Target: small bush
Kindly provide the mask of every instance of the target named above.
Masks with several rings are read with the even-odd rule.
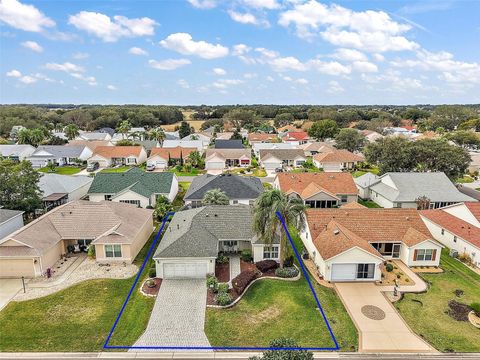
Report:
[[[398,280],[399,279],[401,278],[401,274],[397,274],[396,276]]]
[[[94,245],[90,245],[87,252],[87,256],[91,259],[94,259],[95,257],[95,247]]]
[[[294,256],[290,256],[286,258],[284,262],[284,267],[292,267],[294,262]]]
[[[248,270],[243,272],[242,272],[236,277],[232,280],[232,285],[235,291],[239,294],[241,294],[250,283],[260,275],[258,270]]]
[[[480,316],[480,303],[476,302],[477,303],[472,303],[470,306],[474,312],[477,316]]]
[[[219,292],[216,296],[216,303],[221,306],[225,306],[231,304],[233,300],[231,296],[231,295],[226,292]]]
[[[386,267],[386,271],[388,272],[392,272],[394,270],[394,266],[390,263],[387,263],[385,269]]]
[[[277,268],[275,272],[276,276],[283,278],[292,278],[296,277],[299,273],[298,269],[294,267],[285,267],[281,268]]]
[[[219,283],[218,286],[218,293],[227,293],[229,289],[229,287],[228,283]]]
[[[258,270],[262,272],[263,273],[268,271],[272,269],[276,269],[278,266],[277,262],[273,260],[262,260],[264,261],[260,261],[255,264]]]
[[[156,277],[156,267],[154,266],[150,268],[148,274],[150,278],[152,278]]]
[[[211,275],[207,277],[206,285],[207,283],[207,288],[213,290],[211,291],[217,292],[218,290],[218,280],[215,276]]]
[[[241,255],[241,259],[244,261],[249,262],[253,260],[252,253],[252,251],[247,249],[243,250],[242,249]]]
[[[226,256],[222,254],[220,256],[219,254],[216,260],[217,264],[224,264],[229,262],[229,258]]]

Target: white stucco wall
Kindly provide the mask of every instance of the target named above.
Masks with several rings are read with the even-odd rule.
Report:
[[[359,282],[379,281],[381,278],[381,272],[378,266],[383,263],[383,260],[369,253],[358,248],[352,248],[347,251],[325,261],[324,270],[325,271],[324,276],[327,281],[331,281],[332,269],[332,264],[375,264],[375,270],[374,277],[370,279],[354,279]]]
[[[145,208],[150,205],[150,202],[149,198],[147,198],[139,194],[129,190],[122,193],[116,196],[112,197],[111,201],[118,202],[122,200],[139,200],[140,202],[140,207]]]
[[[440,258],[441,252],[442,247],[441,246],[430,241],[426,241],[411,247],[409,247],[402,243],[401,250],[400,259],[408,266],[438,266],[440,262]],[[414,254],[416,249],[432,249],[436,250],[435,260],[430,261],[418,261],[414,260]]]

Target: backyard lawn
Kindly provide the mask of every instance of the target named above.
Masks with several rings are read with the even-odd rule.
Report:
[[[455,320],[445,312],[449,309],[448,304],[450,300],[469,305],[480,300],[480,276],[458,261],[448,256],[448,250],[443,250],[440,265],[444,269],[444,273],[434,274],[420,274],[430,285],[429,291],[422,294],[406,294],[402,300],[396,303],[397,308],[412,329],[437,349],[443,352],[480,352],[480,331],[468,322]],[[463,291],[463,295],[458,296],[454,293],[457,289]]]
[[[358,201],[358,203],[368,208],[382,208],[381,206],[370,200],[364,200],[359,198]]]
[[[166,171],[175,173],[178,177],[187,176],[195,176],[200,175],[205,173],[205,170],[201,170],[194,168],[192,168],[191,171],[180,171],[176,169],[171,169]]]
[[[101,171],[101,172],[106,173],[111,173],[124,172],[133,167],[130,166],[122,166],[118,167],[106,168],[102,170]]]
[[[13,351],[79,351],[83,352],[100,351],[123,303],[133,283],[134,278],[122,280],[107,279],[86,281],[51,295],[33,300],[22,302],[12,302],[0,312],[0,348],[0,352]],[[115,343],[123,345],[130,345],[141,335],[146,327],[155,299],[142,296],[139,292],[135,291],[132,296],[112,338]],[[153,235],[138,255],[135,262],[139,267],[143,261],[155,235]],[[148,265],[141,277],[148,276]]]
[[[190,182],[179,182],[179,190],[176,197],[172,203],[173,207],[174,205],[174,210],[176,211],[181,208],[184,204],[184,200],[183,200],[186,193],[191,184]]]
[[[81,171],[83,169],[80,167],[67,166],[64,166],[60,167],[55,167],[53,172],[49,167],[44,167],[37,170],[44,173],[50,173],[64,175],[72,175],[77,173]]]

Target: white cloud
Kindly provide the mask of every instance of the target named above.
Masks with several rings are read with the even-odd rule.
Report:
[[[290,70],[303,71],[307,70],[307,66],[296,58],[291,56],[287,56],[289,57],[280,57],[269,60],[268,62],[275,72],[276,71],[281,72]]]
[[[363,53],[355,49],[339,48],[340,49],[336,49],[332,57],[339,60],[350,61],[348,62],[359,61],[366,61],[368,60],[367,56]]]
[[[377,65],[371,62],[367,61],[356,61],[352,63],[352,66],[354,70],[364,73],[367,72],[376,72],[379,70],[378,69]]]
[[[79,60],[85,59],[89,57],[89,54],[88,53],[76,52],[78,53],[74,53],[72,56],[74,59]]]
[[[34,6],[32,5],[23,4],[16,0],[2,0],[0,3],[0,21],[5,23],[17,29],[33,32],[41,32],[45,30],[45,28],[50,28],[55,26],[55,22],[46,16]]]
[[[266,77],[267,81],[272,82],[276,81],[275,80],[272,76],[268,76]]]
[[[373,54],[374,59],[380,62],[381,62],[385,61],[385,57],[381,54],[375,53],[377,54]]]
[[[214,68],[213,70],[214,74],[221,76],[223,76],[227,74],[226,70],[225,70],[222,68]]]
[[[209,9],[213,8],[217,6],[217,1],[215,0],[188,0],[189,3],[196,8],[205,9]]]
[[[50,82],[54,82],[56,81],[52,79],[44,75],[45,74],[38,73],[31,75],[22,75],[21,71],[16,70],[12,70],[8,72],[7,71],[6,76],[16,78],[21,82],[28,85],[28,84],[32,84],[38,81],[38,80],[42,80]]]
[[[43,49],[37,42],[33,41],[26,41],[21,43],[22,46],[31,50],[39,53],[43,52]]]
[[[141,48],[137,47],[131,47],[128,52],[130,54],[140,56],[144,56],[148,55],[148,52]]]
[[[12,70],[7,72],[6,75],[7,77],[11,77],[18,78],[22,76],[22,73],[19,71],[14,69]]]
[[[244,24],[248,24],[259,25],[267,27],[271,25],[269,23],[268,21],[263,19],[259,19],[254,15],[250,13],[246,12],[247,13],[240,13],[233,10],[228,10],[228,14],[230,15],[231,19],[237,22]]]
[[[189,89],[190,87],[189,83],[184,79],[179,79],[177,82],[178,85],[185,89]]]
[[[101,39],[105,42],[114,42],[123,37],[137,37],[154,35],[154,28],[157,23],[153,20],[147,17],[130,19],[126,17],[117,15],[112,18],[104,14],[95,12],[83,11],[69,17],[69,23],[77,28],[95,36]]]
[[[277,9],[281,6],[280,5],[276,0],[243,0],[241,1],[245,6],[250,7],[257,9],[266,9],[270,10]]]
[[[191,64],[191,61],[187,59],[167,59],[158,61],[156,60],[152,60],[152,59],[148,61],[150,67],[160,70],[167,70],[165,71],[173,70],[186,65]]]
[[[331,62],[326,62],[318,59],[314,59],[309,61],[308,63],[311,68],[321,73],[334,76],[339,76],[346,75],[351,73],[351,68],[340,63],[335,61]]]
[[[37,80],[37,79],[33,77],[29,76],[26,75],[19,78],[19,82],[20,81],[25,84],[32,84],[38,81]]]
[[[167,49],[175,51],[185,55],[194,55],[206,59],[212,59],[224,57],[229,54],[229,49],[219,44],[213,44],[203,41],[194,41],[189,33],[175,33],[169,35],[165,40],[160,41],[160,45]]]
[[[346,90],[336,81],[329,81],[328,85],[329,85],[327,92],[331,94],[338,94],[343,92]]]
[[[45,75],[40,73],[36,73],[32,76],[38,79],[43,80],[49,82],[57,82],[53,79],[52,79]]]
[[[219,80],[213,83],[212,86],[219,89],[224,89],[231,85],[238,85],[244,83],[244,81],[239,79],[219,79]]]
[[[86,82],[91,86],[95,86],[98,84],[96,78],[92,76],[86,76],[80,73],[70,73],[71,76],[78,79]]]
[[[309,82],[308,80],[303,78],[300,78],[296,80],[297,83],[302,84],[308,84]]]
[[[113,85],[107,85],[107,89],[112,91],[116,91],[117,89],[117,87]]]
[[[44,65],[45,68],[49,70],[57,71],[61,71],[69,73],[76,73],[85,72],[84,68],[78,65],[68,62],[66,62],[62,64],[58,63],[48,63]]]
[[[255,73],[246,73],[242,76],[247,79],[252,79],[257,77],[258,75]]]
[[[244,44],[236,44],[238,45],[234,45],[233,48],[232,55],[236,56],[243,55],[251,51],[252,48]]]

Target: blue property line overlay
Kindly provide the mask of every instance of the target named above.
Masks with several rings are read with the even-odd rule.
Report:
[[[289,350],[334,351],[338,351],[340,348],[319,300],[310,281],[309,277],[285,223],[284,219],[280,212],[276,212],[277,217],[279,218],[286,233],[289,241],[294,251],[297,260],[301,267],[302,272],[306,279],[316,302],[317,306],[321,313],[322,317],[325,322],[332,340],[336,347],[216,347],[212,346],[208,347],[204,346],[134,346],[112,345],[108,344],[129,300],[149,259],[169,218],[175,212],[168,212],[163,221],[162,225],[155,238],[141,267],[129,292],[115,321],[103,346],[103,349],[133,349],[144,350],[148,349],[155,350],[239,350],[274,351]]]

